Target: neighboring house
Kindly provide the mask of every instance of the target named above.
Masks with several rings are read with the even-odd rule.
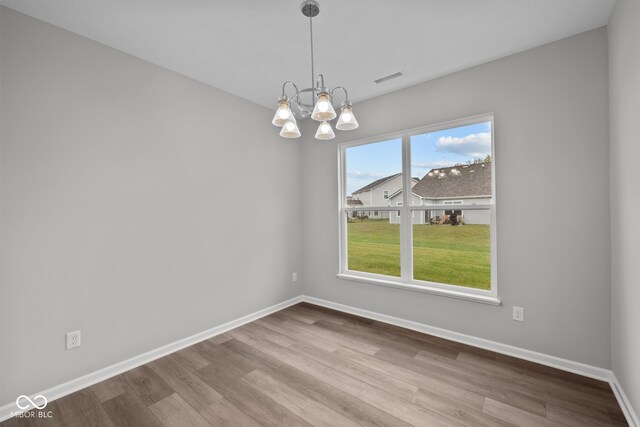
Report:
[[[483,204],[491,202],[492,190],[491,163],[478,163],[430,170],[412,189],[411,199],[413,206],[430,205],[450,205],[446,209],[451,209],[458,204]],[[490,224],[490,212],[483,210],[454,210],[455,214],[461,216],[465,224]],[[445,209],[418,212],[414,212],[413,219],[414,224],[428,224],[433,217],[445,215]],[[402,188],[389,196],[389,201],[392,206],[403,206]],[[390,218],[390,223],[399,223],[400,219],[397,211],[392,211]]]
[[[352,196],[348,196],[347,199],[347,206],[355,208],[363,206],[363,202],[357,199],[353,199],[353,197]]]
[[[402,189],[402,173],[398,173],[377,180],[353,192],[351,196],[347,197],[347,205],[350,207],[364,207],[373,206],[382,207],[391,206],[389,200],[392,194],[396,193]],[[354,216],[359,215],[361,216],[366,215],[371,219],[389,218],[389,212],[372,210],[370,211],[360,211],[356,214],[354,211]],[[416,185],[418,179],[414,177],[412,185]]]

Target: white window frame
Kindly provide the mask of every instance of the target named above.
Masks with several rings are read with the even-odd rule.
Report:
[[[383,193],[383,198],[386,200],[390,199],[389,198],[389,190],[384,190]]]
[[[376,137],[338,144],[338,199],[339,267],[338,278],[407,290],[432,294],[498,306],[501,302],[498,296],[497,269],[497,249],[495,157],[495,134],[494,117],[492,113],[480,115],[392,133]],[[484,290],[449,284],[418,280],[413,279],[413,223],[411,219],[416,211],[443,210],[443,204],[438,205],[434,204],[411,206],[411,160],[410,153],[412,136],[480,123],[487,122],[491,123],[492,189],[491,201],[486,204],[456,204],[456,209],[469,210],[490,210],[490,240],[491,290]],[[347,232],[347,216],[353,211],[363,210],[358,208],[351,208],[346,205],[346,149],[352,147],[386,141],[394,139],[402,139],[403,185],[402,202],[398,202],[396,206],[375,206],[377,211],[400,211],[401,215],[400,237],[401,245],[401,276],[397,277],[357,271],[348,269]]]

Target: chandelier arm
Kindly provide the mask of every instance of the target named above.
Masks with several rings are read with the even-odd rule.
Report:
[[[296,102],[295,103],[302,112],[300,97],[299,99],[299,97],[300,93],[298,92],[295,97],[292,101],[292,102]]]
[[[319,74],[317,79],[316,82],[316,89],[323,90],[321,89],[325,89],[324,81],[324,77],[323,74]]]
[[[296,98],[298,98],[300,92],[296,84],[291,81],[287,81],[283,83],[282,90],[282,96],[284,97],[286,96],[285,89],[287,85],[289,85],[293,86],[296,92],[295,97]]]
[[[349,102],[348,92],[347,91],[344,87],[340,86],[338,86],[331,90],[331,96],[333,99],[334,92],[338,90],[342,90],[343,91],[345,96],[345,101],[343,102]]]

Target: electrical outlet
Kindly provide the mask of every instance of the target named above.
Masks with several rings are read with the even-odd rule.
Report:
[[[69,350],[81,346],[81,332],[82,331],[78,330],[77,331],[69,332],[66,335],[66,349]]]
[[[298,279],[297,272],[293,272],[292,275],[292,282],[297,282]]]
[[[523,322],[524,320],[524,308],[520,307],[513,306],[513,320]]]

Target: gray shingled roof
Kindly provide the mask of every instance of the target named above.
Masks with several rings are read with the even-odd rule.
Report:
[[[347,201],[347,206],[363,206],[363,202],[361,200],[349,198],[348,196]]]
[[[358,194],[363,192],[368,191],[380,185],[389,180],[401,175],[401,173],[399,173],[379,179],[353,192],[352,194]]]
[[[476,164],[461,166],[454,166],[445,168],[433,169],[428,173],[412,188],[412,192],[424,198],[434,199],[458,197],[488,196],[492,195],[491,180],[491,163]],[[455,168],[459,173],[452,172]],[[438,170],[437,174],[433,171]],[[432,172],[432,176],[428,175]]]

